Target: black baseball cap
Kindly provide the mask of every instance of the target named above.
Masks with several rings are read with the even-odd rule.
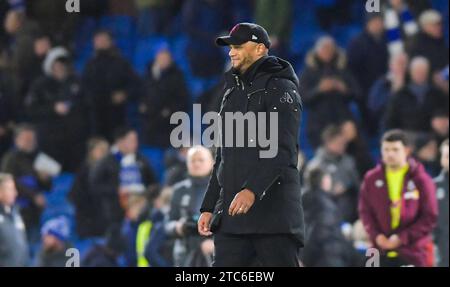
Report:
[[[241,23],[234,26],[231,31],[229,35],[217,38],[216,44],[220,46],[239,45],[243,44],[250,41],[263,44],[269,49],[271,45],[268,33],[262,26],[252,23]]]

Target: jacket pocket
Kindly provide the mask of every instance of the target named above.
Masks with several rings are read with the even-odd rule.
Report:
[[[247,102],[245,111],[247,112],[251,111],[252,112],[258,112],[262,111],[262,99],[263,93],[267,90],[263,89],[259,89],[247,94]]]

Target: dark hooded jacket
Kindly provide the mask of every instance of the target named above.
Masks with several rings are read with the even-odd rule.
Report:
[[[270,117],[269,112],[278,116],[278,123],[277,128],[278,134],[276,155],[271,158],[266,158],[259,151],[267,151],[269,148],[261,148],[261,142],[248,132],[248,128],[244,133],[244,147],[225,147],[226,134],[222,139],[222,147],[218,148],[214,170],[202,205],[201,212],[210,212],[223,210],[223,215],[220,227],[216,232],[231,234],[294,234],[303,245],[304,230],[299,173],[297,169],[299,130],[302,108],[302,104],[298,89],[299,83],[292,66],[287,62],[279,58],[267,56],[260,59],[256,62],[242,75],[232,70],[226,73],[226,81],[220,114],[222,118],[222,131],[225,127],[226,113],[240,113],[254,112],[260,119],[263,114],[267,120],[265,124],[267,133],[271,137],[269,129],[271,121],[276,118]],[[256,201],[247,214],[233,217],[229,216],[227,211],[236,194],[245,189],[250,189],[256,196]],[[241,139],[233,125],[233,137]]]

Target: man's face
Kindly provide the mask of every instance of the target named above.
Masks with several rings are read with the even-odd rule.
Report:
[[[163,50],[156,55],[155,63],[157,64],[160,69],[164,70],[168,68],[172,65],[172,56],[168,50]]]
[[[209,151],[205,150],[199,150],[192,154],[189,154],[187,161],[187,165],[189,174],[194,177],[203,177],[207,176],[211,173],[213,166],[213,160],[211,155]]]
[[[429,64],[419,62],[412,65],[410,73],[411,73],[411,77],[414,83],[420,85],[427,83],[429,75]]]
[[[395,75],[406,73],[408,66],[408,59],[406,55],[404,54],[397,54],[399,55],[395,55],[394,57],[390,62],[390,69]]]
[[[447,145],[448,146],[444,146],[441,151],[441,164],[443,169],[447,172],[449,172],[449,146]]]
[[[317,55],[320,60],[325,63],[330,63],[333,59],[335,55],[336,51],[336,47],[334,43],[334,42],[327,40],[319,47],[317,51]]]
[[[384,31],[384,23],[382,17],[376,17],[372,19],[367,23],[367,30],[368,30],[370,34],[374,35],[376,37],[380,37],[383,35]]]
[[[403,6],[404,5],[403,0],[389,0],[390,5],[396,10],[399,11]]]
[[[4,27],[6,32],[11,35],[15,35],[20,28],[21,24],[19,13],[14,11],[10,11],[6,16],[4,23]]]
[[[448,136],[449,132],[449,117],[447,116],[437,116],[432,118],[431,124],[434,132],[443,137]]]
[[[24,130],[17,136],[15,141],[16,147],[20,150],[25,152],[28,153],[34,152],[36,148],[36,139],[35,132],[30,130]]]
[[[401,141],[397,141],[395,142],[384,142],[383,141],[381,150],[383,163],[387,166],[393,168],[399,168],[403,166],[406,162],[409,154],[409,150]]]
[[[7,180],[0,184],[0,203],[7,206],[13,206],[15,202],[17,196],[17,192],[15,184],[13,180],[11,179],[12,180]]]
[[[346,138],[342,135],[338,136],[337,136],[332,139],[328,140],[325,145],[326,149],[326,150],[334,155],[338,155],[339,156],[344,154],[346,150],[347,146],[347,142]]]
[[[433,38],[437,39],[441,39],[443,36],[443,27],[442,23],[438,22],[440,23],[432,23],[424,25],[423,28],[424,32]]]
[[[51,43],[49,38],[47,37],[43,37],[36,39],[34,42],[34,53],[39,57],[44,57],[51,48]]]
[[[101,142],[94,147],[91,152],[91,156],[92,160],[97,161],[101,159],[107,155],[109,148],[109,146],[107,142]]]
[[[124,154],[131,154],[136,153],[136,152],[138,148],[138,136],[136,132],[132,131],[133,132],[130,132],[123,138],[119,141],[118,146],[119,150]]]
[[[263,44],[258,44],[250,41],[240,45],[230,45],[230,50],[229,54],[233,68],[241,72],[242,73],[246,71],[253,63],[257,61],[260,56],[261,51],[258,49],[262,49]]]
[[[94,38],[94,48],[96,51],[105,50],[112,48],[113,44],[111,37],[106,33],[99,33],[101,34],[97,34]]]
[[[52,69],[52,74],[53,78],[59,81],[62,81],[66,79],[68,75],[68,68],[66,64],[60,61],[57,61],[53,64]]]

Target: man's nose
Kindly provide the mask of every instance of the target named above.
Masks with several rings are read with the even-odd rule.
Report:
[[[234,49],[230,49],[229,55],[230,57],[234,57],[235,56],[235,52]]]

